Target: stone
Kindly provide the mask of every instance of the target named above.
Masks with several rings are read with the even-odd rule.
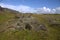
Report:
[[[45,25],[41,24],[35,28],[35,31],[41,31],[39,30],[47,31],[47,29]]]
[[[32,28],[30,24],[26,24],[25,27],[25,29],[31,30]]]
[[[46,31],[47,30],[46,26],[41,24],[39,27],[40,27],[40,30],[42,30]]]

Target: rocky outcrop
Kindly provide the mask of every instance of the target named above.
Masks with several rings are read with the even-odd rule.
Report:
[[[15,16],[17,17],[12,20],[10,20],[7,22],[8,28],[6,29],[17,30],[29,30],[40,31],[40,30],[47,31],[47,29],[45,25],[40,23],[36,18],[31,16],[30,14],[26,14],[28,16],[25,16],[25,14],[22,14],[24,16]]]

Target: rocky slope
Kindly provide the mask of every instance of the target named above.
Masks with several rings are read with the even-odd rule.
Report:
[[[20,14],[23,16],[16,15],[18,16],[14,16],[16,17],[11,20],[8,20],[5,25],[7,27],[5,29],[0,32],[3,32],[7,30],[7,29],[16,30],[27,30],[25,29],[30,30],[38,31],[42,30],[47,31],[47,30],[46,26],[38,21],[35,17],[31,16],[31,14]],[[26,15],[28,16],[25,16]]]
[[[0,7],[0,40],[60,40],[60,14],[39,14],[25,13],[26,14],[20,13],[19,12],[9,9]],[[1,11],[1,9],[2,9],[2,10]]]

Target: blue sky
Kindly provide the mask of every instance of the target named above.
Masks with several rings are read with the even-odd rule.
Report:
[[[19,4],[25,5],[36,8],[40,7],[44,7],[45,6],[51,8],[59,7],[60,5],[60,0],[3,0],[2,3],[13,5],[21,5]]]
[[[14,9],[19,11],[21,9],[24,11],[27,9],[27,11],[30,11],[31,10],[31,11],[36,11],[36,10],[34,10],[34,8],[39,10],[38,11],[41,10],[40,12],[44,10],[45,13],[46,11],[48,12],[48,11],[50,12],[50,11],[58,11],[59,12],[60,11],[60,0],[3,0],[0,3],[0,5],[8,8]],[[17,8],[17,7],[19,7]],[[19,9],[19,8],[21,8]],[[7,5],[7,6],[6,6]],[[16,8],[16,9],[15,9]]]

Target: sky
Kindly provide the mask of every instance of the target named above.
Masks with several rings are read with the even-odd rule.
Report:
[[[60,0],[3,0],[0,2],[0,6],[7,8],[8,8],[19,11],[20,12],[24,12],[24,13],[28,12],[29,14],[29,12],[34,13],[60,13]]]

